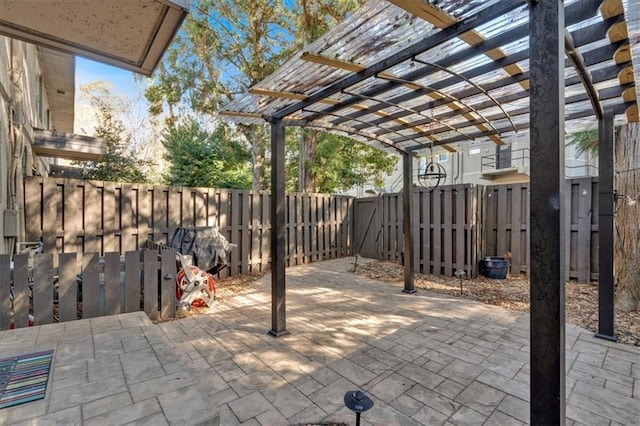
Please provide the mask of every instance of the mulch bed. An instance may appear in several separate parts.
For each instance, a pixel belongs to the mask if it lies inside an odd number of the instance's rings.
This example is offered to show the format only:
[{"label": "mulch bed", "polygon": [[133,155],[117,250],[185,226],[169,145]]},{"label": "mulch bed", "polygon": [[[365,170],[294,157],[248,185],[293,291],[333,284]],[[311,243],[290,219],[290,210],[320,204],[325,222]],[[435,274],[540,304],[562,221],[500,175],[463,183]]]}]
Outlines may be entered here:
[{"label": "mulch bed", "polygon": [[[414,279],[414,284],[416,288],[473,300],[488,304],[499,306],[512,311],[529,312],[530,305],[529,294],[529,281],[524,277],[509,277],[504,280],[493,280],[480,276],[474,279],[463,279],[463,293],[461,297],[459,280],[454,277],[435,276],[431,275],[415,274]],[[565,287],[566,294],[565,309],[566,321],[594,332],[597,330],[598,310],[598,289],[596,283],[579,283],[571,281]],[[399,263],[386,261],[377,261],[362,265],[358,265],[356,274],[389,283],[396,286],[403,286],[403,268]],[[615,319],[615,330],[619,342],[630,345],[640,346],[640,311],[635,311],[630,313],[616,312]]]}]

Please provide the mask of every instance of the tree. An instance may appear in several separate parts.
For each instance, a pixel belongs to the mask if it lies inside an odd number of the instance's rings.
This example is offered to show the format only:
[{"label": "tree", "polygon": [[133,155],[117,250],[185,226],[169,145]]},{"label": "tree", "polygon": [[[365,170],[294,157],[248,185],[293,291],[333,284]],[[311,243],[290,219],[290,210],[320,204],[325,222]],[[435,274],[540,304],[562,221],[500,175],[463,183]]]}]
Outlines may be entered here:
[{"label": "tree", "polygon": [[[325,32],[339,23],[351,12],[364,2],[364,0],[299,0],[300,10],[297,14],[298,21],[296,39],[299,48],[321,37]],[[316,192],[320,191],[317,178],[318,164],[317,152],[320,131],[311,129],[303,129],[300,133],[300,139],[298,170],[298,192]]]},{"label": "tree", "polygon": [[188,119],[183,122],[168,126],[162,142],[166,150],[166,158],[170,164],[164,180],[168,185],[183,186],[229,188],[235,188],[242,189],[251,187],[251,156],[249,150],[239,142],[229,137],[228,129],[222,126],[218,127],[210,134],[203,130],[198,122],[194,119]]},{"label": "tree", "polygon": [[567,146],[576,146],[576,155],[580,156],[585,153],[591,154],[597,156],[598,152],[598,129],[593,129],[575,133],[570,137]]},{"label": "tree", "polygon": [[[234,94],[244,92],[273,72],[282,61],[290,56],[292,33],[290,11],[282,0],[195,0],[191,12],[160,67],[154,84],[148,89],[146,96],[153,105],[152,112],[158,114],[165,104],[169,109],[169,122],[175,121],[177,116],[176,109],[185,106],[197,113],[212,115],[232,99]],[[238,128],[252,147],[253,177],[253,189],[262,189],[265,182],[265,147],[268,134],[263,126],[238,126]]]},{"label": "tree", "polygon": [[[153,105],[152,112],[158,114],[166,107],[169,111],[169,124],[176,121],[183,107],[203,115],[214,115],[238,93],[243,93],[269,75],[297,49],[314,40],[342,20],[365,0],[261,0],[255,1],[199,0],[194,2],[192,11],[160,67],[154,83],[147,91],[146,96]],[[348,183],[367,179],[382,172],[395,163],[394,156],[374,156],[372,149],[363,145],[358,148],[364,158],[386,158],[377,164],[363,165],[357,172],[336,174],[335,169],[344,171],[354,160],[350,157],[339,158],[335,155],[331,162],[317,154],[318,146],[326,140],[336,141],[335,137],[313,130],[287,132],[288,138],[297,138],[298,148],[290,148],[288,139],[288,187],[293,190],[312,192],[324,191],[328,188],[347,188]],[[266,171],[268,167],[266,149],[270,131],[265,125],[241,125],[236,128],[252,147],[253,189],[261,189],[267,186]],[[330,175],[345,181],[332,183],[334,179],[326,179]],[[344,138],[342,143],[357,143]],[[323,183],[318,182],[318,175],[323,175]],[[335,170],[322,170],[332,166]],[[345,164],[336,164],[341,159]],[[360,177],[352,178],[354,173]]]},{"label": "tree", "polygon": [[118,98],[111,94],[109,85],[105,82],[96,82],[81,86],[81,92],[83,97],[88,100],[96,115],[97,123],[94,132],[96,136],[105,139],[106,153],[102,161],[76,162],[83,168],[82,178],[87,179],[118,182],[141,183],[147,182],[147,177],[143,172],[144,162],[137,159],[129,149],[131,142],[131,136],[127,133],[122,121],[117,116],[117,110]]},{"label": "tree", "polygon": [[[394,169],[398,159],[396,156],[354,141],[346,137],[324,132],[317,132],[317,150],[314,163],[307,160],[307,166],[316,183],[313,192],[330,193],[347,190],[355,186],[364,184],[374,178],[377,186],[382,186],[382,178],[384,174],[390,174]],[[301,140],[294,133],[288,136],[287,151],[287,190],[292,191],[299,190],[298,176],[295,172],[298,166],[298,159],[303,160],[298,150],[301,146],[297,141]],[[300,132],[300,128],[292,131],[290,133]]]},{"label": "tree", "polygon": [[[616,307],[622,311],[627,312],[640,309],[640,259],[637,254],[640,250],[640,241],[637,236],[637,227],[640,222],[640,207],[636,203],[640,201],[640,126],[637,122],[616,128],[615,143],[615,188],[619,196],[616,207],[614,243],[614,270]],[[576,146],[578,154],[586,152],[598,156],[598,130],[589,130],[574,134],[568,144]]]},{"label": "tree", "polygon": [[640,309],[640,256],[640,240],[638,236],[638,225],[640,221],[640,162],[640,123],[631,123],[619,128],[616,133],[615,143],[616,187],[619,197],[616,208],[614,243],[614,265],[616,289],[616,306],[621,310],[627,312]]}]

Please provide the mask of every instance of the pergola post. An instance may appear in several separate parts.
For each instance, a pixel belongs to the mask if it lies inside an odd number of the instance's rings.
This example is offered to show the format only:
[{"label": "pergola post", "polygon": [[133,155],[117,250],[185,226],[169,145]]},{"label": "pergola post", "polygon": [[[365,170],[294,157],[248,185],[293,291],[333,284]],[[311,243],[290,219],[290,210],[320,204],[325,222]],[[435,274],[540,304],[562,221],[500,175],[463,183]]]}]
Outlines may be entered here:
[{"label": "pergola post", "polygon": [[407,152],[403,154],[403,233],[404,269],[404,287],[403,292],[411,294],[416,293],[414,286],[414,270],[413,235],[414,228],[413,221],[413,156],[411,152]]},{"label": "pergola post", "polygon": [[599,122],[598,132],[599,138],[599,153],[598,157],[599,171],[599,190],[598,255],[599,259],[598,266],[598,300],[599,308],[598,331],[594,336],[612,341],[616,341],[614,330],[614,272],[613,268],[614,258],[614,219],[615,215],[614,172],[614,114],[607,112]]},{"label": "pergola post", "polygon": [[268,334],[276,337],[288,334],[286,327],[286,299],[285,294],[286,290],[285,269],[285,192],[285,128],[281,120],[274,120],[271,124],[271,209],[271,239],[270,243],[271,255],[272,315],[272,327]]},{"label": "pergola post", "polygon": [[531,293],[530,336],[531,366],[530,407],[531,425],[565,425],[565,327],[563,265],[563,227],[561,218],[564,172],[564,39],[565,29],[563,0],[540,0],[530,2],[530,69],[531,177],[530,188],[531,260],[530,289]]}]

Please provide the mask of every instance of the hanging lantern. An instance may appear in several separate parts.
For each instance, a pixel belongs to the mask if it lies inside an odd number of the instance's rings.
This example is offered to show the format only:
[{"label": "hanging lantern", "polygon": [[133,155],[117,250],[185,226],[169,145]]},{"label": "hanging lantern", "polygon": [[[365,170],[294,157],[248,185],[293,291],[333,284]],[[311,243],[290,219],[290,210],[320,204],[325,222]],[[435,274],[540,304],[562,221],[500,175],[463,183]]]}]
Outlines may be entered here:
[{"label": "hanging lantern", "polygon": [[445,168],[439,163],[435,162],[432,159],[427,165],[423,172],[418,175],[418,181],[420,185],[429,190],[432,190],[445,183],[447,176]]}]

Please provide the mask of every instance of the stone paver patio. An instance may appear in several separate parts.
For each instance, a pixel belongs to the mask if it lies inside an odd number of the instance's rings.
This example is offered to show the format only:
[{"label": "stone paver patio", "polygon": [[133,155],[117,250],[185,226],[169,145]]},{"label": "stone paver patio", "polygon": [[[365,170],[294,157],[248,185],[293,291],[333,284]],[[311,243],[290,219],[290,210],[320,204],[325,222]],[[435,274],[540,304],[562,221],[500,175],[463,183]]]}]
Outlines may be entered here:
[{"label": "stone paver patio", "polygon": [[[484,424],[491,425],[516,425],[529,423],[529,316],[474,302],[432,293],[402,294],[399,288],[350,274],[354,262],[351,258],[294,267],[287,270],[287,327],[291,335],[275,339],[266,334],[271,325],[270,277],[263,278],[235,298],[225,300],[206,315],[154,325],[141,313],[116,316],[0,333],[0,357],[39,349],[56,348],[55,361],[45,400],[0,411],[0,424],[168,424],[279,425],[331,422],[355,423],[355,416],[342,405],[346,390],[363,389],[375,402],[374,408],[363,415],[363,424],[390,425]],[[567,324],[567,424],[624,425],[640,424],[640,349],[595,339],[589,331]]]}]

